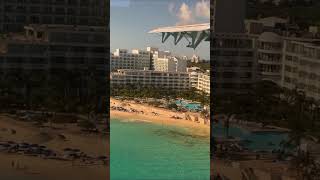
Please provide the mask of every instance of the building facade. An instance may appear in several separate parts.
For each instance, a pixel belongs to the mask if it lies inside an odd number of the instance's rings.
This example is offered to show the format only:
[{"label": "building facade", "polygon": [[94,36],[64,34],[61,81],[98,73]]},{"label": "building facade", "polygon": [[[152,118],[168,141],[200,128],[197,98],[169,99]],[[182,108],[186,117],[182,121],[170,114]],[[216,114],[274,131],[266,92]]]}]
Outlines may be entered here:
[{"label": "building facade", "polygon": [[127,52],[129,51],[125,49],[117,49],[111,56],[111,67],[110,65],[111,71],[115,71],[118,69],[134,69],[139,70],[150,69],[151,66],[152,56],[151,52],[146,50],[132,50],[131,52]]},{"label": "building facade", "polygon": [[198,80],[196,89],[198,89],[200,91],[204,92],[209,95],[210,95],[210,73],[208,72],[204,73],[199,73],[198,76]]},{"label": "building facade", "polygon": [[289,89],[297,89],[305,92],[306,96],[312,98],[316,100],[320,100],[320,40],[316,40],[294,39],[289,38],[284,40],[283,55],[283,64],[281,80],[281,85]]},{"label": "building facade", "polygon": [[32,24],[46,24],[69,25],[94,26],[103,26],[107,27],[108,23],[108,16],[109,2],[105,0],[37,0],[0,0],[0,32],[6,33],[9,32],[22,32],[25,25]]},{"label": "building facade", "polygon": [[224,33],[220,34],[216,33],[212,36],[214,36],[213,47],[212,45],[211,49],[213,68],[213,84],[214,92],[218,94],[239,93],[247,93],[257,81],[259,79],[257,59],[255,45],[256,47],[256,38],[254,38],[245,34],[238,34]]},{"label": "building facade", "polygon": [[157,71],[174,72],[186,72],[187,65],[187,61],[186,61],[182,59],[171,56],[167,56],[163,57],[159,57],[154,59],[154,70]]},{"label": "building facade", "polygon": [[269,80],[279,85],[280,85],[281,78],[282,62],[282,50],[283,44],[282,37],[272,32],[264,32],[258,37],[257,48],[256,46],[257,51],[257,55],[259,67],[259,71],[262,80]]},{"label": "building facade", "polygon": [[158,88],[164,90],[169,90],[182,91],[190,89],[190,83],[189,74],[185,72],[164,72],[160,71],[142,70],[119,70],[116,72],[112,72],[111,75],[111,86],[117,87],[118,86],[122,87],[129,86],[133,86],[153,88]]},{"label": "building facade", "polygon": [[[21,79],[17,82],[17,88],[20,87],[20,92],[26,94],[28,90],[28,85],[30,88],[36,89],[42,85],[47,84],[47,87],[52,86],[49,84],[55,82],[64,87],[66,95],[75,96],[88,96],[97,93],[101,95],[106,93],[104,89],[100,88],[96,89],[98,86],[106,88],[105,76],[108,74],[106,68],[109,67],[106,56],[108,53],[106,47],[108,42],[107,37],[106,28],[100,27],[95,28],[86,26],[79,26],[75,29],[73,26],[63,25],[34,25],[30,26],[25,26],[25,34],[13,34],[2,39],[0,43],[1,50],[0,53],[0,68],[2,80],[11,79]],[[90,87],[90,83],[96,83],[95,87]],[[44,89],[38,89],[39,92]]]},{"label": "building facade", "polygon": [[[102,99],[106,99],[108,91],[108,84],[105,77],[108,77],[109,67],[109,25],[108,10],[110,6],[109,1],[104,0],[0,0],[0,31],[1,35],[0,48],[0,78],[2,79],[3,87],[10,88],[10,92],[19,99],[31,97],[37,97],[41,101],[58,95],[64,98],[79,97],[81,101],[85,102],[97,99],[96,104],[103,104]],[[26,104],[26,100],[22,103]]]}]

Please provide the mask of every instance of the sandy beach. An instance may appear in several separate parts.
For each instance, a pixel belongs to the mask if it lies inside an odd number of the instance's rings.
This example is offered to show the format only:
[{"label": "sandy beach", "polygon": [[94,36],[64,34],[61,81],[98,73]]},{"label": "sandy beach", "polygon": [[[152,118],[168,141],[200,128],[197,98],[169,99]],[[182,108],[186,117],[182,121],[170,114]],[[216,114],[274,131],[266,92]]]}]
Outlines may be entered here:
[{"label": "sandy beach", "polygon": [[[49,127],[41,128],[35,126],[29,122],[18,121],[6,114],[0,114],[0,141],[8,141],[33,143],[36,144],[43,145],[52,150],[61,154],[64,148],[76,148],[89,155],[96,156],[109,156],[109,146],[108,137],[97,134],[88,134],[82,133],[76,124],[66,124],[62,125],[53,124]],[[2,175],[10,174],[10,178],[16,179],[20,179],[26,175],[31,177],[42,179],[75,179],[80,180],[95,179],[99,179],[103,180],[107,179],[109,172],[109,168],[105,165],[96,163],[86,165],[82,163],[52,159],[44,159],[40,157],[30,156],[14,153],[0,152],[0,171]],[[64,135],[66,139],[64,140],[58,138],[59,133]],[[15,163],[15,167],[12,167],[12,163]],[[15,133],[11,133],[13,129]]]},{"label": "sandy beach", "polygon": [[[114,119],[136,120],[145,121],[153,123],[157,123],[165,125],[172,125],[181,126],[189,129],[191,132],[200,136],[210,136],[210,125],[204,123],[204,119],[200,118],[200,113],[196,113],[186,112],[191,118],[192,120],[185,120],[185,113],[181,112],[175,112],[167,109],[155,107],[145,104],[136,103],[132,101],[123,100],[123,101],[112,98],[110,100],[110,107],[114,106],[121,107],[129,109],[131,108],[139,111],[143,111],[143,113],[128,112],[118,111],[119,110],[110,109],[110,114],[111,120]],[[199,122],[191,121],[196,117],[198,116]],[[176,116],[183,118],[181,119],[175,119],[171,117]]]},{"label": "sandy beach", "polygon": [[278,162],[274,162],[267,160],[257,160],[230,162],[226,160],[225,160],[213,159],[215,160],[211,160],[211,171],[213,174],[217,174],[224,175],[230,179],[235,180],[242,180],[242,173],[247,174],[245,175],[250,175],[250,168],[252,169],[253,167],[253,174],[261,180],[271,180],[276,177],[280,176],[283,180],[295,180],[295,174],[291,172],[288,168],[288,164]]}]

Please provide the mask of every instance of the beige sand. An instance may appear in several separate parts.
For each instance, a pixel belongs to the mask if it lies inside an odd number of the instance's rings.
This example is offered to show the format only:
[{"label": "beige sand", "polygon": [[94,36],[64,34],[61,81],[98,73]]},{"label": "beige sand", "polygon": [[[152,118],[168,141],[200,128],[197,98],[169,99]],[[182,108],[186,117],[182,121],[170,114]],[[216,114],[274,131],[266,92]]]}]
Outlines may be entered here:
[{"label": "beige sand", "polygon": [[214,159],[215,160],[211,160],[211,172],[215,174],[217,173],[222,174],[229,178],[233,180],[242,180],[242,172],[245,172],[245,169],[252,168],[254,169],[254,173],[259,179],[260,180],[272,180],[271,176],[273,176],[270,174],[280,174],[283,180],[295,180],[295,175],[292,171],[288,170],[288,164],[281,163],[261,160],[242,161],[238,162],[227,162],[226,160],[222,160]]},{"label": "beige sand", "polygon": [[[32,143],[36,143],[47,146],[48,148],[60,153],[65,148],[77,148],[89,155],[98,156],[105,155],[109,156],[109,146],[108,137],[97,135],[88,135],[81,133],[79,128],[75,125],[52,125],[55,127],[59,127],[62,129],[43,128],[39,128],[32,125],[31,123],[18,121],[5,115],[0,115],[0,141],[11,141]],[[109,172],[109,168],[101,164],[97,165],[83,166],[79,166],[79,163],[75,162],[72,167],[72,162],[48,159],[43,159],[39,157],[34,157],[22,155],[4,153],[0,152],[0,160],[1,158],[0,168],[2,172],[10,172],[10,174],[16,177],[20,177],[27,174],[45,179],[49,179],[48,176],[52,179],[78,179],[76,180],[99,179],[103,180],[107,179]],[[17,170],[11,167],[12,161],[19,162],[20,166],[26,168],[21,170]],[[62,134],[66,137],[66,141],[59,139],[57,134]],[[15,129],[16,134],[11,134],[11,129]]]},{"label": "beige sand", "polygon": [[[176,125],[184,127],[190,129],[191,132],[201,136],[208,136],[209,138],[210,132],[210,126],[203,123],[204,120],[200,117],[200,113],[188,113],[191,118],[193,119],[197,116],[200,122],[200,123],[184,119],[185,114],[181,112],[175,112],[163,108],[159,108],[151,106],[147,104],[139,104],[132,101],[122,101],[111,98],[110,101],[110,106],[119,106],[128,109],[132,108],[144,112],[144,114],[140,113],[128,112],[124,112],[116,110],[110,110],[110,115],[111,119],[117,118],[121,118],[129,120],[137,120],[148,121],[153,123],[157,123],[165,125]],[[183,117],[183,119],[175,119],[171,116],[176,116]],[[152,112],[158,113],[158,115],[154,115]]]}]

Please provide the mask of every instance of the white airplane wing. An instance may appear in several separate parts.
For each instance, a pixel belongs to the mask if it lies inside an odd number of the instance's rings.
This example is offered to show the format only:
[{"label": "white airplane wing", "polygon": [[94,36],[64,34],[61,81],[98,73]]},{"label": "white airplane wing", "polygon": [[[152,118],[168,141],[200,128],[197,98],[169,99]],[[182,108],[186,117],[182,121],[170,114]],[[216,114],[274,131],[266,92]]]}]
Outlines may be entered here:
[{"label": "white airplane wing", "polygon": [[187,47],[193,48],[195,49],[203,40],[206,41],[210,41],[210,23],[205,23],[201,24],[182,25],[167,27],[162,27],[149,31],[149,33],[161,33],[162,35],[162,43],[163,43],[171,36],[175,37],[174,38],[174,45],[178,44],[183,37],[187,39],[189,41],[189,45]]},{"label": "white airplane wing", "polygon": [[204,23],[202,24],[197,24],[187,25],[183,25],[167,27],[156,28],[156,29],[150,31],[149,33],[154,33],[171,32],[199,32],[203,31],[210,30],[210,23]]}]

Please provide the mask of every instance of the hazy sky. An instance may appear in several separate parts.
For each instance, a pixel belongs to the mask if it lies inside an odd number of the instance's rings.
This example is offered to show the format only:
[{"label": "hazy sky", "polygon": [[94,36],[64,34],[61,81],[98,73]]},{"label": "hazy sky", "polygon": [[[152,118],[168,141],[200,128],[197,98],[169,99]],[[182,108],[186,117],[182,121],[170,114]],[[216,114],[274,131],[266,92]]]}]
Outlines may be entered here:
[{"label": "hazy sky", "polygon": [[148,46],[161,48],[159,50],[170,50],[175,55],[183,55],[192,56],[193,54],[197,54],[202,58],[209,59],[209,42],[203,42],[194,50],[185,46],[189,43],[184,39],[176,46],[173,43],[173,39],[171,36],[165,43],[161,43],[161,34],[148,34],[147,32],[157,27],[170,26],[181,24],[208,23],[210,18],[209,0],[111,0],[110,28],[111,30],[111,50],[113,51],[118,48],[133,49],[144,49]]}]

